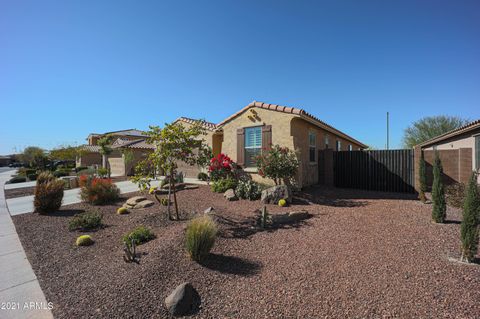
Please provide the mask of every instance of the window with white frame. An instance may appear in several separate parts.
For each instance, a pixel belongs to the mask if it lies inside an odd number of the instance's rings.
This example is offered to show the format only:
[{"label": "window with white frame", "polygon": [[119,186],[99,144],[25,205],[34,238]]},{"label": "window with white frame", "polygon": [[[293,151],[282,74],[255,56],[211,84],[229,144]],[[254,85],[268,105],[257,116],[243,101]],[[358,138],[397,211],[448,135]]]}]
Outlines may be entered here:
[{"label": "window with white frame", "polygon": [[341,141],[337,140],[336,143],[336,149],[337,151],[341,151]]},{"label": "window with white frame", "polygon": [[245,129],[245,167],[256,167],[256,162],[257,156],[261,155],[262,139],[262,127],[250,127]]},{"label": "window with white frame", "polygon": [[316,134],[313,132],[309,132],[309,161],[312,162],[316,162]]},{"label": "window with white frame", "polygon": [[328,149],[329,147],[329,137],[327,133],[324,138],[325,145],[325,149]]},{"label": "window with white frame", "polygon": [[353,147],[350,143],[348,146],[348,150],[351,151],[353,151]]}]

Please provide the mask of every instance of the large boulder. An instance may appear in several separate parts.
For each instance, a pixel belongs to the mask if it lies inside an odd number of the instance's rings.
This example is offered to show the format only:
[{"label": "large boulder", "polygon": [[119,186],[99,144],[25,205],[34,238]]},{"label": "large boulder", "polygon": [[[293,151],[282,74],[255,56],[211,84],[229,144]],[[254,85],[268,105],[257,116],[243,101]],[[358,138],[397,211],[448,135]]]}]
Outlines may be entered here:
[{"label": "large boulder", "polygon": [[289,203],[293,202],[292,201],[292,193],[288,186],[284,185],[277,185],[266,189],[262,191],[261,198],[261,202],[265,204],[278,204],[279,199],[284,199]]},{"label": "large boulder", "polygon": [[170,314],[174,316],[181,316],[189,314],[194,308],[195,297],[197,293],[193,287],[190,283],[186,282],[178,286],[169,296],[165,298],[165,305]]},{"label": "large boulder", "polygon": [[238,199],[233,189],[229,189],[224,193],[224,197],[229,201],[233,201],[238,200]]}]

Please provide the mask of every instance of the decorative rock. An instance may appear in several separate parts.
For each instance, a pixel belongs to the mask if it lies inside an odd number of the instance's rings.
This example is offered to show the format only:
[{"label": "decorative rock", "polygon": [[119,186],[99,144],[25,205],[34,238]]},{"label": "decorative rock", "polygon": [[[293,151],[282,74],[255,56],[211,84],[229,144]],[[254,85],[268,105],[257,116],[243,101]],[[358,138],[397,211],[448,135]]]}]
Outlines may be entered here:
[{"label": "decorative rock", "polygon": [[214,210],[214,208],[212,207],[208,207],[208,208],[204,210],[204,214],[209,214],[213,212]]},{"label": "decorative rock", "polygon": [[229,201],[234,201],[238,199],[233,189],[229,189],[224,193],[224,197]]},{"label": "decorative rock", "polygon": [[309,215],[308,211],[303,210],[301,211],[293,211],[288,213],[288,215],[292,221],[296,221],[306,219],[310,216]]},{"label": "decorative rock", "polygon": [[165,298],[165,305],[170,314],[174,316],[180,316],[188,314],[192,309],[194,300],[195,292],[194,288],[190,283],[186,282],[178,286],[169,296]]},{"label": "decorative rock", "polygon": [[291,203],[292,201],[292,194],[290,189],[285,185],[278,185],[266,189],[262,191],[261,198],[261,202],[265,204],[276,204],[282,199],[286,199],[287,203]]},{"label": "decorative rock", "polygon": [[144,200],[139,202],[132,208],[135,209],[144,208],[149,207],[155,204],[154,203],[154,202],[150,200]]},{"label": "decorative rock", "polygon": [[273,225],[274,224],[285,224],[298,222],[298,221],[306,219],[310,216],[308,212],[303,210],[301,211],[296,211],[290,212],[286,214],[279,214],[273,215],[271,216]]},{"label": "decorative rock", "polygon": [[143,196],[135,196],[131,198],[129,198],[126,202],[126,204],[130,206],[134,206],[138,204],[140,202],[147,200],[147,198]]}]

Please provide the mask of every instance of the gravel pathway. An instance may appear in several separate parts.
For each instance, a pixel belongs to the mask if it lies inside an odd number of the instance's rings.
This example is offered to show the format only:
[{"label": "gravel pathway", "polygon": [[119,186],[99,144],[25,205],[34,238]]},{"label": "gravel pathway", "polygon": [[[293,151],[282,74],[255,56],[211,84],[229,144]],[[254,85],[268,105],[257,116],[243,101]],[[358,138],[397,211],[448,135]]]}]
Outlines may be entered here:
[{"label": "gravel pathway", "polygon": [[[34,214],[20,215],[13,218],[26,252],[48,300],[54,303],[53,312],[56,318],[140,318],[164,318],[169,316],[163,308],[163,300],[175,286],[185,281],[191,281],[202,297],[201,307],[193,318],[377,318],[381,317],[422,318],[477,318],[480,313],[480,267],[450,262],[447,258],[459,252],[459,212],[449,208],[447,225],[437,225],[430,222],[430,207],[402,195],[349,190],[316,188],[307,192],[289,208],[269,206],[269,213],[306,209],[314,216],[303,223],[269,231],[259,231],[253,228],[253,211],[262,206],[258,201],[226,202],[221,194],[212,194],[207,187],[177,193],[185,218],[210,206],[214,206],[221,232],[209,261],[202,265],[190,261],[183,250],[184,222],[172,222],[165,219],[164,208],[157,205],[125,216],[114,215],[115,205],[96,208],[103,212],[107,227],[91,234],[97,242],[91,247],[75,248],[74,241],[78,234],[67,231],[68,221],[73,214],[91,208],[83,204],[69,205],[53,216],[41,216]],[[138,247],[143,254],[139,264],[127,264],[122,259],[121,235],[140,224],[151,227],[157,235],[156,239]]]}]

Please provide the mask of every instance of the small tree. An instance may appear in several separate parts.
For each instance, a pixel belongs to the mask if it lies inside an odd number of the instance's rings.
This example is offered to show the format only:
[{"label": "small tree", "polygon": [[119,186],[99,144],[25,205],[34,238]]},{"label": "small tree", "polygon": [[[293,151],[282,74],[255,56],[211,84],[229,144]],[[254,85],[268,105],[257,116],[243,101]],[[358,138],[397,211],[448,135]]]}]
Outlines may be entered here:
[{"label": "small tree", "polygon": [[257,161],[258,173],[263,177],[271,178],[277,186],[282,183],[289,184],[296,174],[299,166],[299,162],[296,153],[286,147],[282,147],[278,145],[274,145],[271,149],[262,153],[262,155],[258,156]]},{"label": "small tree", "polygon": [[44,150],[41,148],[34,146],[30,146],[26,148],[25,148],[23,152],[19,157],[20,157],[21,161],[27,164],[31,167],[40,168],[45,168],[47,161],[48,160]]},{"label": "small tree", "polygon": [[205,130],[200,123],[196,123],[188,128],[178,123],[172,124],[168,124],[162,129],[157,126],[150,126],[150,130],[147,133],[148,137],[147,141],[155,146],[155,150],[144,160],[139,163],[136,168],[136,174],[133,181],[139,184],[140,189],[145,189],[150,186],[150,182],[154,175],[158,171],[163,172],[169,184],[168,203],[167,207],[168,217],[172,220],[170,209],[171,197],[173,193],[176,217],[178,221],[179,215],[175,189],[175,183],[177,179],[177,162],[182,161],[190,165],[197,165],[204,160],[200,154],[206,154],[205,150],[206,146],[201,135],[206,135]]},{"label": "small tree", "polygon": [[473,172],[469,181],[463,211],[463,219],[461,225],[462,256],[462,260],[469,262],[473,260],[478,248],[480,216],[480,197],[477,182],[477,174]]},{"label": "small tree", "polygon": [[444,223],[446,216],[446,202],[445,198],[444,187],[442,179],[442,175],[443,171],[441,161],[439,157],[438,152],[435,153],[435,158],[433,170],[433,174],[432,197],[433,204],[432,217],[433,221],[437,223]]},{"label": "small tree", "polygon": [[426,178],[426,165],[423,150],[421,153],[421,157],[419,161],[419,167],[420,191],[419,196],[421,201],[425,203],[426,199],[425,192],[427,191]]},{"label": "small tree", "polygon": [[50,150],[49,154],[49,158],[53,160],[59,160],[66,161],[71,160],[75,161],[77,157],[82,156],[85,152],[85,151],[82,147],[66,145],[62,145],[60,146],[59,146],[54,149]]},{"label": "small tree", "polygon": [[122,150],[123,157],[125,168],[125,176],[127,176],[129,170],[128,170],[130,163],[132,163],[134,161],[135,155],[134,157],[134,152],[130,149],[126,149],[126,148]]},{"label": "small tree", "polygon": [[110,170],[108,166],[107,156],[113,152],[111,145],[113,137],[110,135],[106,135],[102,137],[97,141],[97,145],[100,147],[99,151],[102,156],[102,166],[103,168],[107,168],[108,172],[108,177],[110,177]]}]

